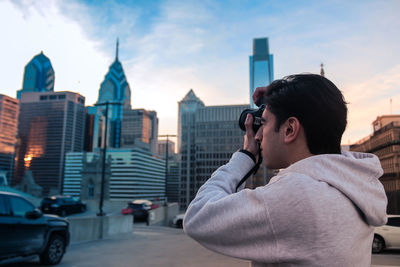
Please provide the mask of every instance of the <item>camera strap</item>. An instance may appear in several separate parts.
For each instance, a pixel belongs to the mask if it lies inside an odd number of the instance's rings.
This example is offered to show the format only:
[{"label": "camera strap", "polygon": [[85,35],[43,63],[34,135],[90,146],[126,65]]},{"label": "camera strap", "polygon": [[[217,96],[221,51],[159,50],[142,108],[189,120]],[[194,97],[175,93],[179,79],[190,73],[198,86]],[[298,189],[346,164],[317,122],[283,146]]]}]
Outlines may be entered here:
[{"label": "camera strap", "polygon": [[258,170],[260,166],[262,161],[261,150],[259,149],[258,157],[259,157],[257,162],[255,166],[242,178],[237,186],[235,191],[237,192],[238,188],[247,180],[250,175],[255,174]]}]

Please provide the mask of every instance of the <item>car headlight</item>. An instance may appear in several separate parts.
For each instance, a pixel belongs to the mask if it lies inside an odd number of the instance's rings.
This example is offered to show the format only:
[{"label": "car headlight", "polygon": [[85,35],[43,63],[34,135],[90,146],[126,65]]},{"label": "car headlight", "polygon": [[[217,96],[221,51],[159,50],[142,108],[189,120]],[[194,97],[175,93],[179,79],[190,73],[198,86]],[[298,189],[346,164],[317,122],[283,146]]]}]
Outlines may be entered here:
[{"label": "car headlight", "polygon": [[56,208],[61,207],[57,204],[51,204],[52,209],[53,208]]}]

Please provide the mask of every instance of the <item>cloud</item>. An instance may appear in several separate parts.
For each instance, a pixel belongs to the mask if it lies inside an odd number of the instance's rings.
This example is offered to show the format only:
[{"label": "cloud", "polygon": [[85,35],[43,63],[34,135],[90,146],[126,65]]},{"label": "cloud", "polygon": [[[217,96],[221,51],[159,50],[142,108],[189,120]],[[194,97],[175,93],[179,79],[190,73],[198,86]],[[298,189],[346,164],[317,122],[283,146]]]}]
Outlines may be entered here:
[{"label": "cloud", "polygon": [[[344,88],[346,101],[349,102],[348,126],[343,139],[343,143],[354,142],[372,133],[372,129],[371,124],[378,116],[391,114],[400,114],[400,63],[384,73],[379,73],[360,83],[346,85]],[[390,99],[392,99],[392,106],[390,103]]]},{"label": "cloud", "polygon": [[[11,96],[15,96],[15,91],[21,88],[24,67],[33,56],[43,51],[51,61],[56,74],[55,85],[55,91],[73,91],[78,92],[87,97],[87,102],[95,102],[92,92],[97,90],[107,67],[107,57],[98,48],[98,42],[86,38],[79,24],[64,16],[55,1],[49,1],[47,5],[28,4],[22,3],[22,8],[15,8],[20,6],[12,5],[8,2],[1,2],[0,15],[1,19],[0,26],[5,40],[11,41],[4,45],[0,52],[3,61],[11,64],[1,64],[1,72],[8,78],[1,84],[5,87],[5,93]],[[16,69],[8,69],[9,65],[16,66]],[[13,25],[13,27],[6,26]]]},{"label": "cloud", "polygon": [[[24,65],[41,50],[51,59],[56,73],[56,90],[80,91],[87,99],[87,104],[93,104],[97,99],[99,87],[115,55],[115,38],[120,37],[120,58],[132,90],[132,103],[134,107],[156,110],[160,119],[160,131],[176,131],[177,104],[191,87],[206,105],[241,104],[249,102],[249,70],[248,63],[252,48],[252,39],[256,37],[269,37],[270,52],[274,54],[275,78],[298,72],[319,72],[319,63],[325,63],[326,75],[342,89],[350,102],[349,126],[346,134],[351,140],[368,133],[371,120],[357,113],[365,102],[372,117],[377,117],[371,107],[376,105],[384,107],[396,84],[396,67],[400,59],[397,46],[400,41],[398,30],[400,23],[395,13],[400,4],[395,1],[376,2],[310,1],[307,6],[297,1],[254,1],[248,2],[226,1],[81,1],[31,1],[0,2],[0,26],[4,39],[0,55],[4,62],[12,62],[12,64],[0,64],[0,70],[8,79],[1,82],[0,89],[14,95],[21,85]],[[371,90],[369,84],[379,85],[380,90]],[[393,106],[398,100],[393,95]],[[370,94],[367,90],[377,91]]]}]

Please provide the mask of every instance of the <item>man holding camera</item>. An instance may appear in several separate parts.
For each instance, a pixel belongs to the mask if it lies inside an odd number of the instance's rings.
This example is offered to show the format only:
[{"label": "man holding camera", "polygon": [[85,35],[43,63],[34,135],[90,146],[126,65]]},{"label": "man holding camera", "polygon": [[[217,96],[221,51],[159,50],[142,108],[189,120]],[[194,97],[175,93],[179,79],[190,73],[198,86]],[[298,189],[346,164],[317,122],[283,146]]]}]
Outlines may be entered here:
[{"label": "man holding camera", "polygon": [[[347,123],[347,107],[341,92],[331,81],[319,75],[311,74],[297,74],[275,81],[266,87],[257,88],[253,96],[254,102],[260,107],[262,116],[247,114],[245,124],[244,148],[233,154],[229,162],[215,171],[210,178],[200,189],[188,208],[184,220],[184,229],[187,234],[204,246],[214,251],[230,256],[252,261],[254,266],[370,266],[374,226],[384,225],[387,220],[386,211],[387,199],[382,185],[378,179],[383,173],[379,160],[374,154],[350,152],[341,152],[340,142]],[[244,189],[244,185],[238,186],[260,159],[261,155],[267,168],[282,170],[266,185],[253,190]]]}]

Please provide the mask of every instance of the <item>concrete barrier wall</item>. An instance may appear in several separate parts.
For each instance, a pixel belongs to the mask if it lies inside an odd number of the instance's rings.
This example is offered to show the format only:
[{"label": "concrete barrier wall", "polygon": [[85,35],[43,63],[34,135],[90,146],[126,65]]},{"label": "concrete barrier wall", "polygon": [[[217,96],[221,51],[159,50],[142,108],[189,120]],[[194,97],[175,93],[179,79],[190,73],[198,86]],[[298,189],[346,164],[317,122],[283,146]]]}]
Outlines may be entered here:
[{"label": "concrete barrier wall", "polygon": [[165,215],[165,225],[170,226],[172,225],[173,218],[177,215],[179,214],[179,207],[178,203],[168,203],[168,209]]},{"label": "concrete barrier wall", "polygon": [[[80,217],[80,216],[68,217],[70,224],[71,243],[77,243],[90,241],[105,238],[114,234],[129,233],[133,231],[133,216],[129,215],[123,215],[116,213],[108,213],[108,216],[99,217],[94,214]],[[149,223],[152,225],[160,225],[171,226],[172,220],[179,212],[179,207],[177,203],[168,203],[168,206],[161,206],[156,209],[150,211],[150,219]],[[113,205],[114,209],[127,202],[114,202]]]},{"label": "concrete barrier wall", "polygon": [[74,217],[68,218],[70,225],[71,243],[78,243],[82,242],[95,240],[104,238],[115,234],[124,233],[128,233],[133,231],[133,220],[132,216],[114,215],[99,217],[95,216],[79,217]]},{"label": "concrete barrier wall", "polygon": [[150,222],[149,220],[150,225],[158,225],[171,226],[173,218],[179,213],[179,205],[176,203],[168,203],[168,205],[166,206],[161,206],[156,209],[150,211]]},{"label": "concrete barrier wall", "polygon": [[124,233],[128,233],[133,231],[133,216],[129,215],[116,215],[112,216],[107,216],[106,225],[105,229],[104,227],[104,232],[106,236],[110,236],[115,234]]},{"label": "concrete barrier wall", "polygon": [[94,217],[76,217],[68,218],[70,225],[70,237],[71,243],[76,243],[94,240],[101,239],[101,218],[93,216]]}]

